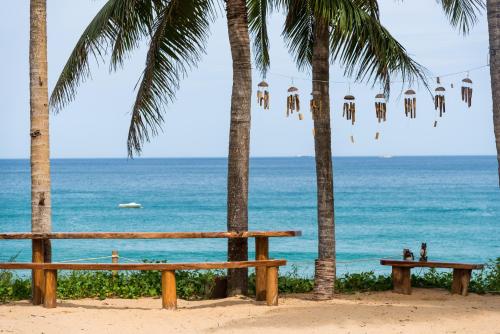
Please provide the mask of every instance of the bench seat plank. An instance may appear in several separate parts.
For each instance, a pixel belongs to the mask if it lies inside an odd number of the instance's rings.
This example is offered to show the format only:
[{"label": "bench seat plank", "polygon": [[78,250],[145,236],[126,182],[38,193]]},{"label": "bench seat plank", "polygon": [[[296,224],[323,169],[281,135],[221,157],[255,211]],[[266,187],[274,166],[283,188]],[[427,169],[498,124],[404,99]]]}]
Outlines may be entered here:
[{"label": "bench seat plank", "polygon": [[440,262],[428,261],[424,262],[416,261],[396,260],[382,259],[380,262],[381,265],[384,265],[396,267],[406,267],[410,268],[417,267],[442,268],[461,269],[473,270],[474,269],[483,269],[485,265],[479,264],[460,263],[444,262]]},{"label": "bench seat plank", "polygon": [[243,268],[263,266],[265,267],[276,266],[282,266],[286,265],[286,260],[262,260],[260,261],[244,261],[222,262],[187,263],[114,263],[38,263],[16,262],[0,263],[0,269],[33,269],[56,270],[163,270],[193,270],[214,269]]},{"label": "bench seat plank", "polygon": [[242,238],[265,237],[296,237],[302,235],[301,231],[246,231],[242,232],[65,232],[43,233],[0,233],[0,239],[14,239],[18,240],[23,239],[27,239],[31,240],[36,239],[185,239],[208,238]]}]

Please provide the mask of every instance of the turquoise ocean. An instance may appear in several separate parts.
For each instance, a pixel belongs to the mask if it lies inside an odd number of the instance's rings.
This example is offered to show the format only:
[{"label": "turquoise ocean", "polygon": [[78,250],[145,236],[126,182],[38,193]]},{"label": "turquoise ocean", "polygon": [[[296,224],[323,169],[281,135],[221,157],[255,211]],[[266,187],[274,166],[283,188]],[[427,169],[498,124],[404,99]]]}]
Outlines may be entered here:
[{"label": "turquoise ocean", "polygon": [[[496,158],[487,156],[462,157],[397,157],[389,158],[363,157],[334,159],[337,257],[339,273],[367,271],[387,272],[388,268],[379,265],[378,259],[386,257],[400,257],[403,248],[411,248],[417,255],[421,242],[427,242],[429,259],[480,262],[500,256],[500,191],[498,187]],[[56,159],[52,161],[53,231],[224,231],[226,227],[226,188],[227,160],[223,158],[169,158],[165,159]],[[250,165],[249,204],[249,230],[302,230],[303,236],[296,238],[275,238],[270,241],[270,257],[287,259],[302,274],[311,275],[317,251],[317,231],[314,157],[297,157],[293,158],[252,158]],[[220,261],[226,259],[226,239],[204,239],[200,240],[57,240],[53,242],[54,262],[98,257],[92,261],[110,262],[111,249],[119,250],[122,262],[149,259],[166,260],[170,262],[189,261]],[[30,230],[30,160],[0,160],[0,232],[21,232]],[[0,260],[5,261],[17,255],[16,261],[30,261],[30,241],[0,241]],[[143,209],[119,209],[118,203],[139,202]],[[249,250],[252,258],[254,244],[250,241]]]}]

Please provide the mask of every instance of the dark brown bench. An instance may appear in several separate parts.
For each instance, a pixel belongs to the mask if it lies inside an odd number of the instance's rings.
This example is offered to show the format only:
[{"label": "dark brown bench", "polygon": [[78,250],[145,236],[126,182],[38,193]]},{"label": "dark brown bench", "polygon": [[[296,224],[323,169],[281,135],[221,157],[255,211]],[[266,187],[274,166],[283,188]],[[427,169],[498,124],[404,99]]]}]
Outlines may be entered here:
[{"label": "dark brown bench", "polygon": [[455,294],[460,294],[464,296],[468,295],[468,288],[472,270],[479,269],[483,269],[485,265],[479,264],[453,263],[445,262],[434,262],[430,261],[426,262],[416,261],[396,260],[383,259],[379,262],[383,265],[392,266],[392,273],[393,291],[402,294],[411,294],[411,268],[419,267],[436,268],[444,268],[453,269],[453,279],[451,292]]},{"label": "dark brown bench", "polygon": [[[57,270],[157,270],[162,272],[162,295],[163,307],[171,309],[176,308],[176,297],[175,270],[230,269],[256,267],[256,300],[266,300],[267,305],[278,305],[278,267],[286,264],[286,260],[269,260],[269,237],[293,237],[302,235],[300,231],[246,231],[244,232],[68,232],[46,233],[0,233],[0,240],[18,240],[25,239],[32,240],[33,254],[33,262],[25,263],[0,263],[0,269],[12,270],[17,269],[28,269],[33,270],[33,289],[32,293],[34,305],[43,303],[45,307],[51,308],[56,306]],[[199,263],[140,263],[134,264],[72,263],[43,263],[43,248],[44,240],[51,239],[185,239],[187,238],[255,238],[256,256],[256,261],[209,262]]]}]

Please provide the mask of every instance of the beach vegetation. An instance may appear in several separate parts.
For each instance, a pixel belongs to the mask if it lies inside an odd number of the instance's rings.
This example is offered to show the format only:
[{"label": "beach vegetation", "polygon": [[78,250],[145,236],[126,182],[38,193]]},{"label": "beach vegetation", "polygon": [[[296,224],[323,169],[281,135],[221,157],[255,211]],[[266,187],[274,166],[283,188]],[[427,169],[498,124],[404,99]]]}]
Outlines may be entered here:
[{"label": "beach vegetation", "polygon": [[[114,298],[126,298],[130,299],[144,297],[160,298],[161,294],[161,273],[157,271],[140,271],[120,272],[115,275],[111,272],[105,271],[74,271],[62,272],[58,277],[58,286],[57,290],[58,298],[65,299],[95,298],[99,299]],[[211,298],[217,279],[225,276],[225,271],[176,271],[177,293],[180,298],[188,300],[207,299]],[[336,278],[335,289],[337,293],[348,293],[382,291],[392,290],[390,273],[378,275],[373,272],[363,272],[361,273],[348,273]],[[0,271],[0,302],[31,299],[31,279],[27,277],[21,277],[10,271]],[[493,293],[500,294],[500,257],[495,260],[488,262],[484,269],[473,273],[469,291],[477,294]],[[412,274],[412,286],[418,288],[440,288],[450,290],[452,279],[452,272],[430,269]],[[299,275],[298,268],[294,267],[290,271],[279,277],[279,292],[284,294],[303,293],[309,293],[313,291],[314,281],[313,277],[306,277]],[[250,295],[255,294],[255,274],[250,274],[248,290]]]}]

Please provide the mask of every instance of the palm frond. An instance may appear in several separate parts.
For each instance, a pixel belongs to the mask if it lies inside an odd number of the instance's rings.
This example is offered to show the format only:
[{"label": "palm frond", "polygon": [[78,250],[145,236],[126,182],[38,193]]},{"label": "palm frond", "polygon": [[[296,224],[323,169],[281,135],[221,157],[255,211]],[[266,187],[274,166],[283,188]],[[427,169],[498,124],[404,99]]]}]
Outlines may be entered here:
[{"label": "palm frond", "polygon": [[188,69],[195,65],[205,50],[205,43],[209,33],[209,24],[215,17],[216,13],[211,1],[203,0],[172,0],[158,14],[153,27],[153,35],[150,43],[145,66],[132,112],[127,143],[128,154],[132,157],[135,153],[140,155],[143,143],[158,133],[163,122],[163,107],[174,99],[175,93],[179,86],[179,81],[185,76]]},{"label": "palm frond", "polygon": [[445,14],[449,20],[452,26],[459,29],[462,34],[467,34],[473,26],[477,23],[478,19],[478,15],[485,9],[485,4],[484,0],[436,0],[442,7]]},{"label": "palm frond", "polygon": [[378,5],[375,0],[315,0],[281,0],[282,8],[288,13],[283,33],[286,42],[297,63],[299,69],[310,66],[312,60],[313,30],[316,19],[328,22],[330,29],[330,41],[331,61],[336,62],[343,67],[347,76],[352,76],[358,81],[369,81],[382,83],[387,93],[389,93],[391,75],[398,74],[404,82],[411,82],[415,80],[421,80],[427,87],[426,76],[426,70],[409,56],[405,49],[380,23]]},{"label": "palm frond", "polygon": [[108,0],[83,32],[60,75],[50,98],[50,105],[56,112],[60,110],[75,98],[78,86],[90,76],[89,58],[95,58],[98,63],[102,61],[108,52],[112,51],[111,62],[112,68],[116,69],[116,65],[121,63],[128,52],[138,46],[139,40],[150,33],[154,18],[155,7],[161,7],[162,0]]},{"label": "palm frond", "polygon": [[305,69],[310,67],[312,60],[312,55],[314,36],[314,17],[310,1],[306,0],[282,0],[281,6],[286,13],[286,17],[284,27],[282,34],[286,44],[294,58],[299,69]]},{"label": "palm frond", "polygon": [[344,67],[346,75],[352,76],[359,81],[383,82],[385,91],[389,93],[390,76],[397,73],[403,82],[411,83],[416,80],[422,81],[427,88],[426,69],[411,58],[404,47],[400,44],[380,22],[378,16],[357,5],[358,1],[336,1],[342,7],[334,12],[323,11],[316,14],[323,15],[327,13],[332,29],[330,36],[330,44],[332,61],[338,61],[340,65]]},{"label": "palm frond", "polygon": [[270,66],[269,47],[269,41],[267,29],[267,17],[270,10],[272,10],[272,1],[266,0],[247,0],[249,29],[253,42],[253,49],[255,61],[257,68],[265,78],[266,73]]}]

